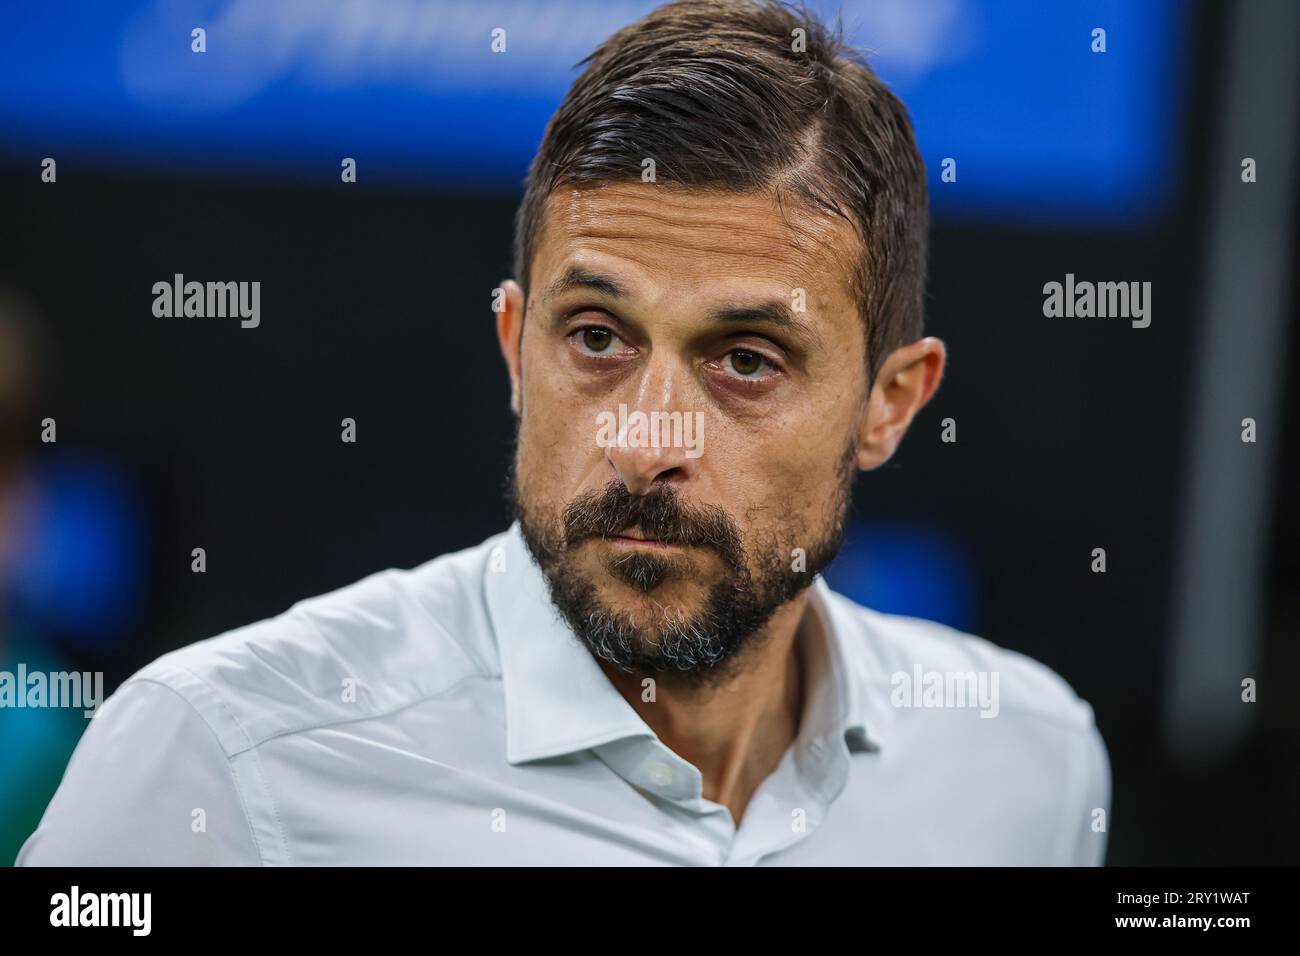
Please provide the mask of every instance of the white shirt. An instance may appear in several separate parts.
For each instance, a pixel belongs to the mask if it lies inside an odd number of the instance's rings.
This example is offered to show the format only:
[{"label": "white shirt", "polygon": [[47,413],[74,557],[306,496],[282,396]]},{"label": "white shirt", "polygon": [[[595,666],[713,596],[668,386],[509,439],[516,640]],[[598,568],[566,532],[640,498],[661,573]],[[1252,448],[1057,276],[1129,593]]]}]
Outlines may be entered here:
[{"label": "white shirt", "polygon": [[[700,865],[1095,865],[1103,860],[1110,793],[1109,764],[1091,709],[1051,670],[1024,656],[937,624],[871,612],[832,592],[820,578],[813,585],[814,624],[798,642],[806,664],[806,706],[797,739],[755,793],[737,831],[728,808],[702,797],[700,771],[663,745],[559,618],[516,526],[474,548],[407,570],[388,570],[266,620],[166,654],[125,681],[89,725],[39,826],[20,851],[18,865],[655,864]],[[926,697],[903,678],[936,687],[943,674],[983,675],[997,706],[918,706]]]}]

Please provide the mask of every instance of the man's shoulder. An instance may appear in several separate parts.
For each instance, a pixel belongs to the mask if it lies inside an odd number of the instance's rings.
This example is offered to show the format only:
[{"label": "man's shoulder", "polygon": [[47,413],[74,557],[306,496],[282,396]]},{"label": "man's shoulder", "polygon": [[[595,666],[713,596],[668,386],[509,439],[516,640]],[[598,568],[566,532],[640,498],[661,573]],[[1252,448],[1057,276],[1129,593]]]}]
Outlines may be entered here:
[{"label": "man's shoulder", "polygon": [[869,685],[874,694],[897,694],[901,685],[913,693],[924,693],[912,687],[918,679],[941,686],[983,676],[987,683],[996,689],[998,713],[1004,720],[1048,723],[1084,735],[1096,732],[1093,710],[1055,670],[1023,653],[997,645],[991,641],[935,621],[873,610],[827,588],[826,593],[838,626],[847,632],[844,638],[855,643],[856,680]]},{"label": "man's shoulder", "polygon": [[999,852],[1015,847],[1014,858],[1054,865],[1100,865],[1104,859],[1111,787],[1110,760],[1091,708],[1058,673],[1034,658],[940,623],[870,610],[828,590],[827,604],[861,697],[869,736],[874,729],[882,745],[881,773],[891,766],[900,774],[921,767],[928,793],[972,791],[961,799],[962,813],[949,815],[955,837],[969,838],[973,819]]},{"label": "man's shoulder", "polygon": [[180,648],[157,659],[128,678],[122,688],[138,682],[159,682],[182,696],[208,721],[229,756],[282,734],[389,713],[444,692],[467,680],[499,677],[499,661],[483,595],[483,573],[501,535],[470,548],[435,558],[415,568],[383,570],[332,592],[299,601],[283,613]]}]

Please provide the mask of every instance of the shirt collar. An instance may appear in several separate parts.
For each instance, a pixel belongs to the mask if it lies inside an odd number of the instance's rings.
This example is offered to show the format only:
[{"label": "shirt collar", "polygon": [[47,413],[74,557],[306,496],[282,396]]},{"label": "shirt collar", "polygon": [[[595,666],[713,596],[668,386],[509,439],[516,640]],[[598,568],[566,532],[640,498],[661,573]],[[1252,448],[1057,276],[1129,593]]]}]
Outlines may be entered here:
[{"label": "shirt collar", "polygon": [[837,732],[843,735],[852,751],[878,751],[883,745],[895,715],[885,696],[870,694],[867,689],[877,686],[884,665],[875,654],[870,632],[859,618],[846,608],[844,599],[834,593],[820,574],[811,585],[810,605],[821,638],[818,644],[826,653],[827,672],[823,677],[823,683],[832,689],[833,711],[828,707]]},{"label": "shirt collar", "polygon": [[545,579],[528,551],[517,522],[497,543],[500,552],[492,555],[487,563],[485,593],[500,652],[507,722],[507,758],[512,764],[575,752],[620,739],[637,736],[655,737],[651,729],[612,685],[594,659],[566,625],[551,602]]},{"label": "shirt collar", "polygon": [[[517,522],[496,543],[485,570],[485,594],[500,653],[505,700],[508,761],[513,764],[571,753],[636,736],[656,740],[656,735],[616,689],[551,603],[545,579],[531,557]],[[849,626],[828,587],[820,577],[814,582],[811,604],[816,615],[815,642],[806,659],[811,665],[807,672],[811,692],[800,733],[801,742],[836,735],[843,736],[851,749],[876,749],[881,741],[877,731],[888,716],[887,709],[873,708],[862,691],[865,644],[861,632]]]}]

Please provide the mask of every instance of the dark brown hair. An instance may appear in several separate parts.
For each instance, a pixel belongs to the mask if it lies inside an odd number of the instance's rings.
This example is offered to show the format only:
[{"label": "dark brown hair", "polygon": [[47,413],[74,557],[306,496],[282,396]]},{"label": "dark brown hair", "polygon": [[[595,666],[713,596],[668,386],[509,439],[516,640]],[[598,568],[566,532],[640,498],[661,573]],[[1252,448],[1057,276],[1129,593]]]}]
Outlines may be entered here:
[{"label": "dark brown hair", "polygon": [[615,33],[581,63],[585,68],[550,121],[530,169],[516,224],[514,274],[527,294],[530,266],[546,198],[560,186],[640,179],[643,158],[655,158],[657,180],[695,188],[739,191],[770,190],[780,199],[791,196],[849,220],[863,241],[853,282],[866,328],[870,381],[889,352],[921,336],[928,222],[926,175],[905,108],[854,50],[806,10],[767,0],[675,0]]}]

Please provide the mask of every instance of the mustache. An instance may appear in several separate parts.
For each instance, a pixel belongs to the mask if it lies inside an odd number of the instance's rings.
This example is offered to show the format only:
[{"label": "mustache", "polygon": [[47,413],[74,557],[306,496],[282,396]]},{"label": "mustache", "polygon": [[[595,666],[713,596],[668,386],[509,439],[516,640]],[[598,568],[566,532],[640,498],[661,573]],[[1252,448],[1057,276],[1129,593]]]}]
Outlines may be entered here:
[{"label": "mustache", "polygon": [[632,495],[622,482],[613,481],[600,492],[590,491],[579,496],[566,507],[563,516],[565,545],[570,548],[587,539],[615,537],[635,525],[645,535],[668,543],[711,548],[734,570],[743,566],[743,549],[738,528],[726,511],[716,506],[696,506],[685,503],[678,491],[670,486],[661,486],[644,495]]}]

